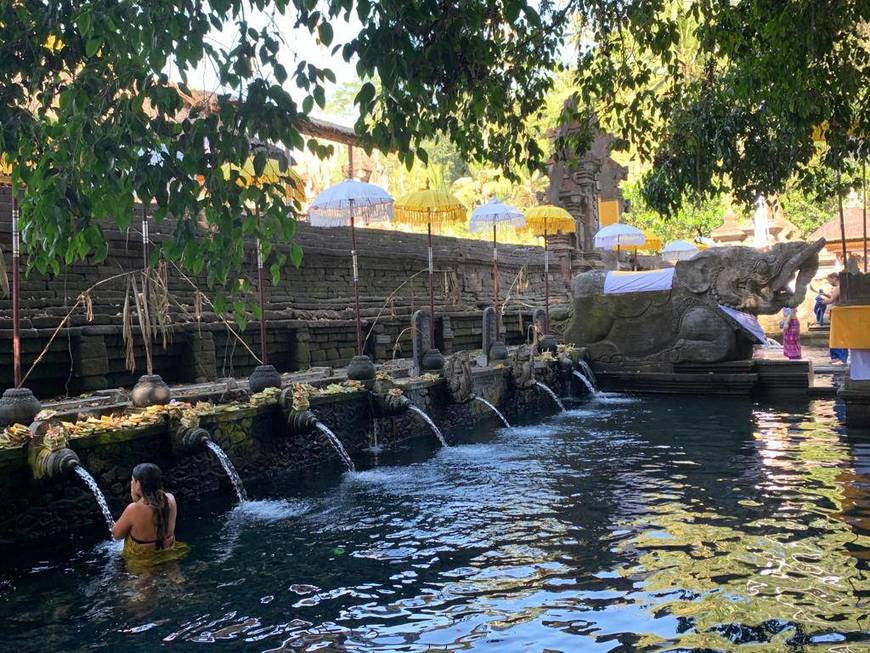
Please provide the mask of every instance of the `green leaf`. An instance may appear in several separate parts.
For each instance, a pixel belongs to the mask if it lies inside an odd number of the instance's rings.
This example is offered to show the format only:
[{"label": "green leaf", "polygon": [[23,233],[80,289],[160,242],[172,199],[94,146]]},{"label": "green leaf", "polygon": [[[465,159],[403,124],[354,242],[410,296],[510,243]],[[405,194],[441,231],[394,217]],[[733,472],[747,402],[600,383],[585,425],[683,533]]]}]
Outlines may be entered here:
[{"label": "green leaf", "polygon": [[102,39],[97,37],[98,38],[92,38],[87,40],[85,48],[85,53],[88,58],[93,57],[99,50],[102,44]]},{"label": "green leaf", "polygon": [[325,22],[321,22],[318,26],[318,36],[320,41],[323,45],[328,47],[332,43],[333,37],[333,28],[329,23]]},{"label": "green leaf", "polygon": [[301,264],[303,256],[303,252],[301,247],[297,243],[292,243],[290,247],[289,254],[290,260],[293,265],[298,268]]}]

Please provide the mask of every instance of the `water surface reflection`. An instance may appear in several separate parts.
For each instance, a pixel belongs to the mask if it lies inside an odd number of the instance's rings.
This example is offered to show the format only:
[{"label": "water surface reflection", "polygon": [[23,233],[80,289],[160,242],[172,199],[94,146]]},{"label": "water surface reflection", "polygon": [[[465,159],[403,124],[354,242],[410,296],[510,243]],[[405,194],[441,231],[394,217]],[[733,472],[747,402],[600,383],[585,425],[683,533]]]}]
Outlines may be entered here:
[{"label": "water surface reflection", "polygon": [[505,651],[868,650],[870,635],[870,438],[839,429],[830,402],[774,407],[741,400],[635,399],[605,395],[540,424],[456,434],[459,445],[440,450],[432,438],[378,456],[379,466],[348,474],[328,472],[302,483],[289,475],[251,493],[267,500],[234,509],[219,500],[182,508],[182,536],[192,544],[192,555],[180,565],[143,578],[127,575],[113,547],[89,548],[63,563],[36,564],[7,573],[2,593],[6,646],[16,651],[197,649],[269,651],[447,651],[472,649]]}]

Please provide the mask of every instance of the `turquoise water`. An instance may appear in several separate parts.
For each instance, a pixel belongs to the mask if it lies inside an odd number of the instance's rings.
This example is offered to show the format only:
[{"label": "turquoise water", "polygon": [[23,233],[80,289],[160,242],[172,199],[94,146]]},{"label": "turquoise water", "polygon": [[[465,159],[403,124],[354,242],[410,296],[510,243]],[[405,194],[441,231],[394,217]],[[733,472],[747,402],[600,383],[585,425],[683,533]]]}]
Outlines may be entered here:
[{"label": "turquoise water", "polygon": [[401,449],[355,460],[360,471],[350,474],[337,465],[247,488],[254,501],[235,507],[230,496],[180,506],[178,536],[191,544],[191,555],[180,564],[144,577],[126,573],[116,544],[66,544],[0,574],[1,649],[15,651],[460,651],[868,651],[870,641],[870,436],[840,428],[831,402],[767,405],[741,400],[708,400],[668,397],[637,399],[604,395],[537,424],[500,428],[494,420],[470,431],[448,434],[455,446],[442,449],[432,437],[416,439]]}]

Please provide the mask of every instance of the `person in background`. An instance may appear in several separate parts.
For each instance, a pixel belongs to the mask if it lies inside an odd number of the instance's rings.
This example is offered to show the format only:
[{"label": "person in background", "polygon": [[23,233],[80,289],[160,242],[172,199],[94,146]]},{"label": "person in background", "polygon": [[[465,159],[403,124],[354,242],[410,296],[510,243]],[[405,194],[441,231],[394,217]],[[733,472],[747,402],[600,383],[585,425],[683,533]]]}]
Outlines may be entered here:
[{"label": "person in background", "polygon": [[797,360],[801,358],[800,332],[800,322],[798,318],[796,309],[787,307],[783,309],[783,319],[780,324],[783,330],[783,352],[786,357],[791,360]]},{"label": "person in background", "polygon": [[821,289],[814,292],[817,292],[815,299],[814,307],[813,309],[816,322],[819,326],[824,326],[825,322],[825,315],[827,308],[825,304],[825,299],[829,296],[826,294]]},{"label": "person in background", "polygon": [[174,496],[164,490],[161,471],[158,466],[150,463],[143,463],[134,468],[131,475],[130,490],[132,500],[114,526],[112,533],[113,539],[124,539],[124,556],[127,561],[142,566],[149,566],[177,558],[186,553],[187,546],[175,540],[175,530],[177,514],[177,506]]},{"label": "person in background", "polygon": [[[831,285],[831,290],[823,302],[826,308],[838,305],[840,300],[839,275],[836,273],[830,273],[827,278]],[[848,361],[848,349],[838,348],[831,348],[829,349],[832,364],[846,364]]]}]

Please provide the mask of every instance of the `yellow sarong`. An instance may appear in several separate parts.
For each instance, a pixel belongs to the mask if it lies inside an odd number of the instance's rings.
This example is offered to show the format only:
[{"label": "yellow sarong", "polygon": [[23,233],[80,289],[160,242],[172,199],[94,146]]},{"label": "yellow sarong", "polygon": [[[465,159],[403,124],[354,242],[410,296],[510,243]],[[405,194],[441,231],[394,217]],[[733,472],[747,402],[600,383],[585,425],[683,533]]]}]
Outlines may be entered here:
[{"label": "yellow sarong", "polygon": [[834,306],[831,311],[830,348],[856,349],[870,349],[870,306],[861,305],[853,306]]},{"label": "yellow sarong", "polygon": [[136,542],[128,535],[125,539],[123,553],[126,564],[131,571],[138,572],[169,562],[179,560],[188,554],[189,548],[186,543],[175,541],[171,547],[162,549],[155,549],[153,543],[143,544]]}]

